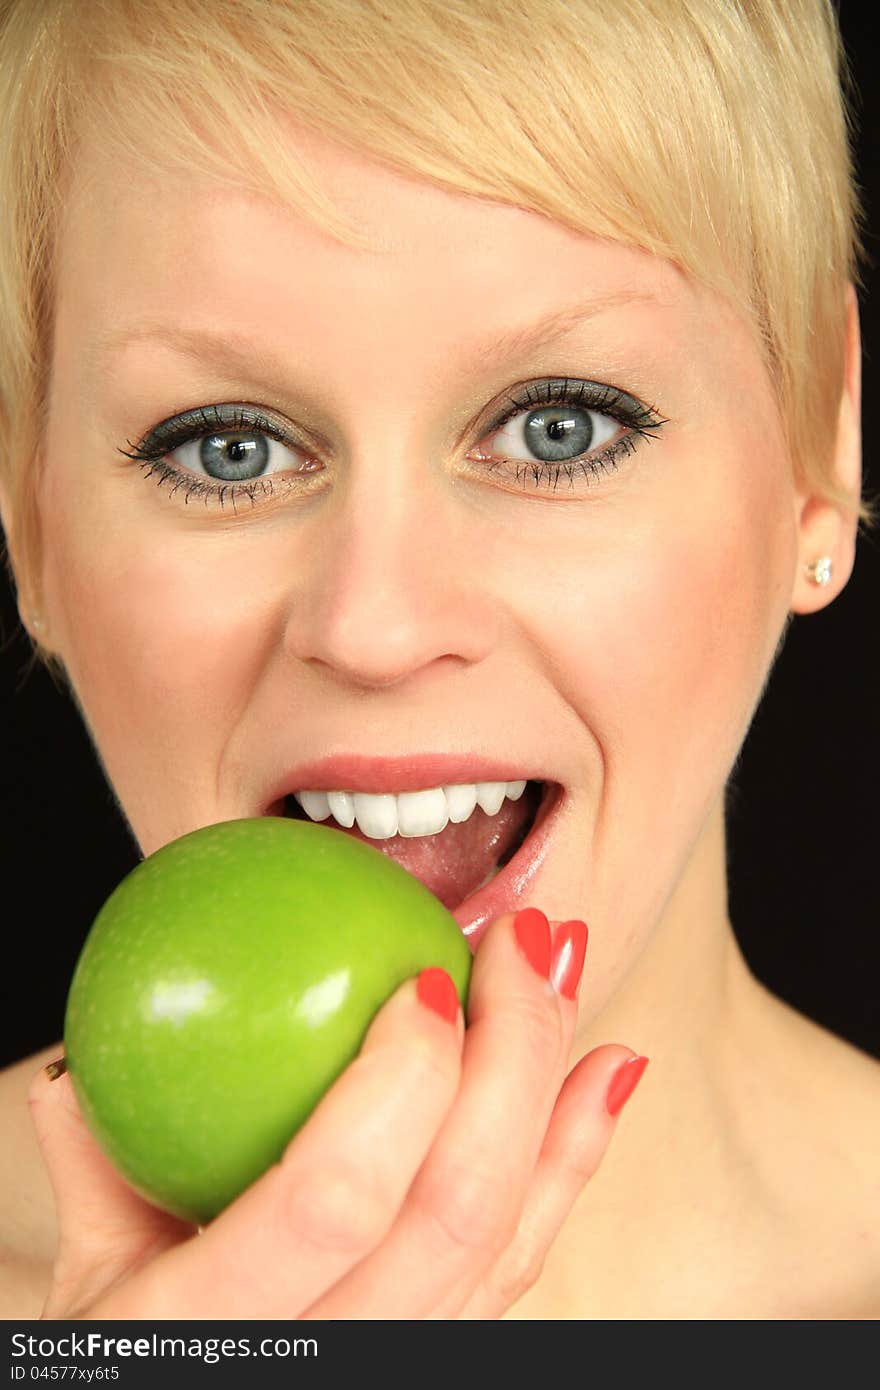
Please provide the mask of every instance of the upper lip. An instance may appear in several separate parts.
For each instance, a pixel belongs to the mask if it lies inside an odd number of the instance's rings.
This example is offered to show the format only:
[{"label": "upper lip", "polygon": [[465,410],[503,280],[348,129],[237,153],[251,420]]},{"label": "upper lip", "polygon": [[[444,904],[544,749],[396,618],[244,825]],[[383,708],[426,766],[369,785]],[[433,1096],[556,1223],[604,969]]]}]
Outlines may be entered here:
[{"label": "upper lip", "polygon": [[473,782],[504,782],[524,779],[541,781],[550,780],[543,772],[529,771],[524,762],[493,759],[474,753],[454,754],[424,754],[372,757],[356,754],[341,754],[297,764],[278,778],[267,797],[267,810],[291,792],[307,790],[344,790],[352,792],[375,793],[417,791],[440,786],[466,784]]}]

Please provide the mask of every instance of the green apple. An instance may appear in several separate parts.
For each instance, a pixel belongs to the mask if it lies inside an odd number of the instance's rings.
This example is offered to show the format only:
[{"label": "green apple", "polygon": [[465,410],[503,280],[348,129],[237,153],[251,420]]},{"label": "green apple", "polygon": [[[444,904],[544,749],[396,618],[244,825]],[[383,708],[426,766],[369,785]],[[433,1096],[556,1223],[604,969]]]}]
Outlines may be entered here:
[{"label": "green apple", "polygon": [[273,817],[222,822],[185,835],[146,858],[116,887],[95,920],[72,979],[64,1027],[67,1064],[84,1117],[103,1150],[135,1189],[163,1209],[201,1224],[209,1220],[279,1159],[291,1138],[358,1050],[374,1015],[399,984],[429,965],[447,969],[465,1006],[472,953],[453,916],[416,878],[378,850],[323,824]]}]

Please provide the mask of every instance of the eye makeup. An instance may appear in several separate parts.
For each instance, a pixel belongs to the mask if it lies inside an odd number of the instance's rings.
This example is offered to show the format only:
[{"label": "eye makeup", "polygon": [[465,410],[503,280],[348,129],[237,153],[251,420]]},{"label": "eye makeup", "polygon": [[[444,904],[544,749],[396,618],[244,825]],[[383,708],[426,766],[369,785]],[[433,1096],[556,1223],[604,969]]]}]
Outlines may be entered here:
[{"label": "eye makeup", "polygon": [[[480,442],[505,430],[519,413],[525,416],[521,440],[513,441],[529,452],[520,456],[501,455],[478,447],[466,456],[468,463],[505,485],[522,489],[557,488],[567,478],[569,491],[581,486],[580,478],[590,486],[612,471],[646,439],[655,438],[666,421],[656,410],[616,387],[587,380],[557,377],[528,382],[506,395],[507,406],[491,421]],[[182,490],[185,502],[198,497],[221,506],[246,496],[254,507],[281,487],[287,492],[310,493],[309,480],[327,471],[310,447],[263,414],[257,407],[240,404],[215,404],[184,412],[158,424],[139,442],[117,452],[141,464],[147,478],[155,476],[158,487],[169,483],[171,496]],[[277,473],[266,473],[268,449],[253,441],[269,439],[300,455],[299,465]],[[173,453],[201,440],[200,472],[170,458]],[[616,428],[615,438],[610,437],[608,421]],[[212,466],[221,475],[215,478],[206,470]],[[218,455],[212,460],[204,456],[212,450]]]}]

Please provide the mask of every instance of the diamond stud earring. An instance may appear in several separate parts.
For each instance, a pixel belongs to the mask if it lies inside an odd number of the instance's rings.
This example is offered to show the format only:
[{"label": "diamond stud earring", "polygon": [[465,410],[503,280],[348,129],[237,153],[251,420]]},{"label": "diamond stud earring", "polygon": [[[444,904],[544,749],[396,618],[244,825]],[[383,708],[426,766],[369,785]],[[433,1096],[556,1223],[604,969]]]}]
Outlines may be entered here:
[{"label": "diamond stud earring", "polygon": [[832,560],[830,556],[824,556],[804,567],[809,579],[816,584],[822,586],[826,585],[830,582],[832,574]]}]

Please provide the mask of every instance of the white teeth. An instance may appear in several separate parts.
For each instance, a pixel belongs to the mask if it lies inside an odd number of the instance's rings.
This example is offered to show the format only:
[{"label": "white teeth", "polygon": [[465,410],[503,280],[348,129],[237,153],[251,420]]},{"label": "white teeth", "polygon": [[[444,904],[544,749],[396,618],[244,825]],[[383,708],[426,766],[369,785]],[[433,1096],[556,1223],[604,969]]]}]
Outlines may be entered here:
[{"label": "white teeth", "polygon": [[457,824],[468,820],[475,810],[477,803],[477,788],[475,784],[445,786],[443,789],[449,809],[449,820],[453,823]]},{"label": "white teeth", "polygon": [[294,795],[302,808],[313,821],[322,821],[328,818],[333,814],[331,810],[328,795],[325,791],[303,791]]},{"label": "white teeth", "polygon": [[[446,827],[449,819],[449,811],[446,797],[442,787],[422,791],[403,793],[388,798],[397,803],[399,820],[398,833],[403,837],[414,837],[438,833]],[[372,831],[363,830],[365,834],[372,834]]]},{"label": "white teeth", "polygon": [[327,793],[329,808],[331,813],[340,825],[346,828],[352,828],[355,819],[354,802],[353,794],[345,791],[333,791]]},{"label": "white teeth", "polygon": [[363,833],[371,838],[382,839],[391,837],[397,834],[399,829],[398,799],[392,794],[375,795],[359,793],[354,793],[352,797],[354,810],[354,817]]},{"label": "white teeth", "polygon": [[332,815],[341,827],[351,828],[355,821],[363,834],[372,839],[386,839],[398,834],[406,838],[440,833],[451,822],[457,824],[468,820],[478,805],[489,815],[496,815],[506,797],[518,801],[526,788],[526,779],[508,782],[488,782],[451,786],[397,794],[371,794],[342,791],[300,791],[292,794],[312,821],[322,821]]},{"label": "white teeth", "polygon": [[476,794],[478,803],[487,815],[495,815],[499,810],[504,800],[507,789],[507,783],[499,782],[481,782],[476,785]]}]

